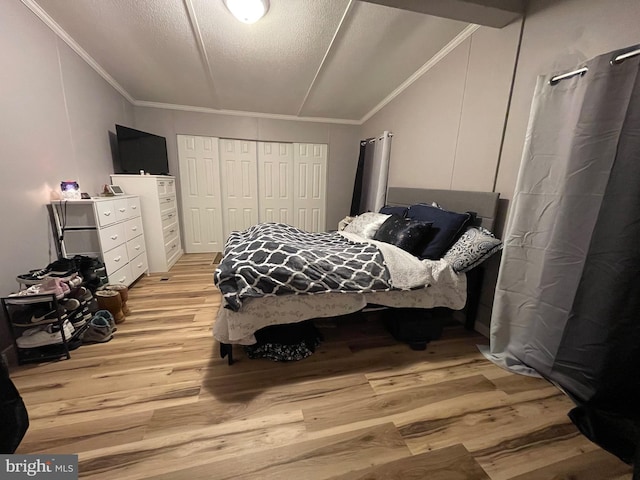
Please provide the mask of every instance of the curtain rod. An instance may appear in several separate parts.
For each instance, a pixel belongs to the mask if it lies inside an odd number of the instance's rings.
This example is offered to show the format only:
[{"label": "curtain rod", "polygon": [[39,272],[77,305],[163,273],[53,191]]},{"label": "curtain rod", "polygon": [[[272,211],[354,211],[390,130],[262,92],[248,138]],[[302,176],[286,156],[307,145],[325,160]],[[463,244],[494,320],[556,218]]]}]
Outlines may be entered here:
[{"label": "curtain rod", "polygon": [[551,85],[555,85],[564,79],[570,78],[577,75],[584,75],[588,70],[587,66],[579,69],[559,75],[553,77],[549,80],[549,84]]},{"label": "curtain rod", "polygon": [[[573,71],[558,75],[552,77],[549,81],[549,85],[555,85],[561,81],[561,80],[573,77],[577,75],[583,76],[589,70],[586,66],[579,69]],[[632,51],[619,55],[613,58],[610,62],[611,65],[618,65],[622,63],[627,59],[636,56],[640,54],[640,48]]]},{"label": "curtain rod", "polygon": [[636,49],[636,50],[631,51],[617,56],[610,61],[610,65],[615,65],[619,64],[623,62],[627,59],[640,54],[640,49]]},{"label": "curtain rod", "polygon": [[[369,138],[371,139],[362,140],[361,142],[362,144],[371,143],[375,143],[376,141],[376,138]],[[394,134],[390,132],[386,135],[389,137],[393,137],[394,135]],[[384,140],[384,136],[380,136],[377,140],[380,141]]]}]

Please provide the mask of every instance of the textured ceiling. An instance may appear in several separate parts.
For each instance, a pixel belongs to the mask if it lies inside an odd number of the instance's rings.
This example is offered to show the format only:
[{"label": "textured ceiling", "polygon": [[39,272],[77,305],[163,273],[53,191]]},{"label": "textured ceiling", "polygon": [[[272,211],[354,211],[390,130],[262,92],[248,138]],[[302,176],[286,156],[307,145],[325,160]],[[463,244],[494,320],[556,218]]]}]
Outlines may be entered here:
[{"label": "textured ceiling", "polygon": [[232,17],[221,0],[22,0],[55,30],[117,88],[137,104],[170,104],[180,108],[195,108],[329,119],[358,123],[373,111],[402,84],[469,29],[468,23],[356,0],[271,0],[268,14],[254,25],[243,24]]}]

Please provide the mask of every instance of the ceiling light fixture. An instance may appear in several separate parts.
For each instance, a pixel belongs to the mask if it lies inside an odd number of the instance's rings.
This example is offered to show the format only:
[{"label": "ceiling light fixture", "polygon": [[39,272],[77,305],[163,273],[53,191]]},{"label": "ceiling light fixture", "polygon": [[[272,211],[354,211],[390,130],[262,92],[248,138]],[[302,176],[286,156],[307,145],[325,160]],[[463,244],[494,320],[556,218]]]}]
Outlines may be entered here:
[{"label": "ceiling light fixture", "polygon": [[264,16],[268,10],[269,6],[269,0],[224,0],[224,2],[230,12],[239,20],[244,23],[250,24],[254,23]]}]

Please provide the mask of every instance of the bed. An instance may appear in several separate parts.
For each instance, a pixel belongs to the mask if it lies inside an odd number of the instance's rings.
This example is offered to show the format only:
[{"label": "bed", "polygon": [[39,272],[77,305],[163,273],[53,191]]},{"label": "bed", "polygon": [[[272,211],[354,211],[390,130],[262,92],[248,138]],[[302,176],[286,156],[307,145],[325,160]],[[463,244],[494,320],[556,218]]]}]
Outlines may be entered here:
[{"label": "bed", "polygon": [[[227,241],[222,260],[214,275],[214,281],[223,294],[223,300],[214,325],[213,334],[220,344],[220,354],[232,363],[232,344],[251,345],[256,342],[255,332],[269,326],[295,323],[317,318],[338,317],[360,311],[369,306],[409,309],[421,311],[442,307],[453,310],[465,310],[467,328],[473,327],[482,275],[480,268],[473,268],[464,273],[453,267],[451,259],[418,257],[402,248],[364,234],[355,223],[341,231],[312,234],[281,224],[260,224],[242,232],[234,232]],[[447,212],[474,212],[465,229],[472,225],[489,230],[493,229],[499,198],[499,193],[402,188],[391,187],[387,195],[387,213],[421,205],[435,205]],[[377,236],[393,220],[383,214],[375,227]],[[406,220],[413,228],[424,222]],[[491,248],[495,251],[502,243],[493,242]],[[381,229],[382,216],[387,221]]]}]

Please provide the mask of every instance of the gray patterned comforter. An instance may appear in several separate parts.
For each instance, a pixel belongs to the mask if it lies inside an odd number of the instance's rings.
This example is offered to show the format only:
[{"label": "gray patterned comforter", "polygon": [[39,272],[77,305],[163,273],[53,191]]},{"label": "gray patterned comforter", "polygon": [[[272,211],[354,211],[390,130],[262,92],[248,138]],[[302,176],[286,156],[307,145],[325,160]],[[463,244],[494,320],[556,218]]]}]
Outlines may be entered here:
[{"label": "gray patterned comforter", "polygon": [[226,308],[239,312],[243,299],[288,294],[308,294],[328,292],[366,293],[391,290],[391,279],[382,254],[374,245],[351,241],[336,232],[322,233],[306,232],[285,224],[267,223],[255,225],[244,231],[232,233],[225,244],[222,261],[214,273],[214,282],[221,292],[226,302]]}]

